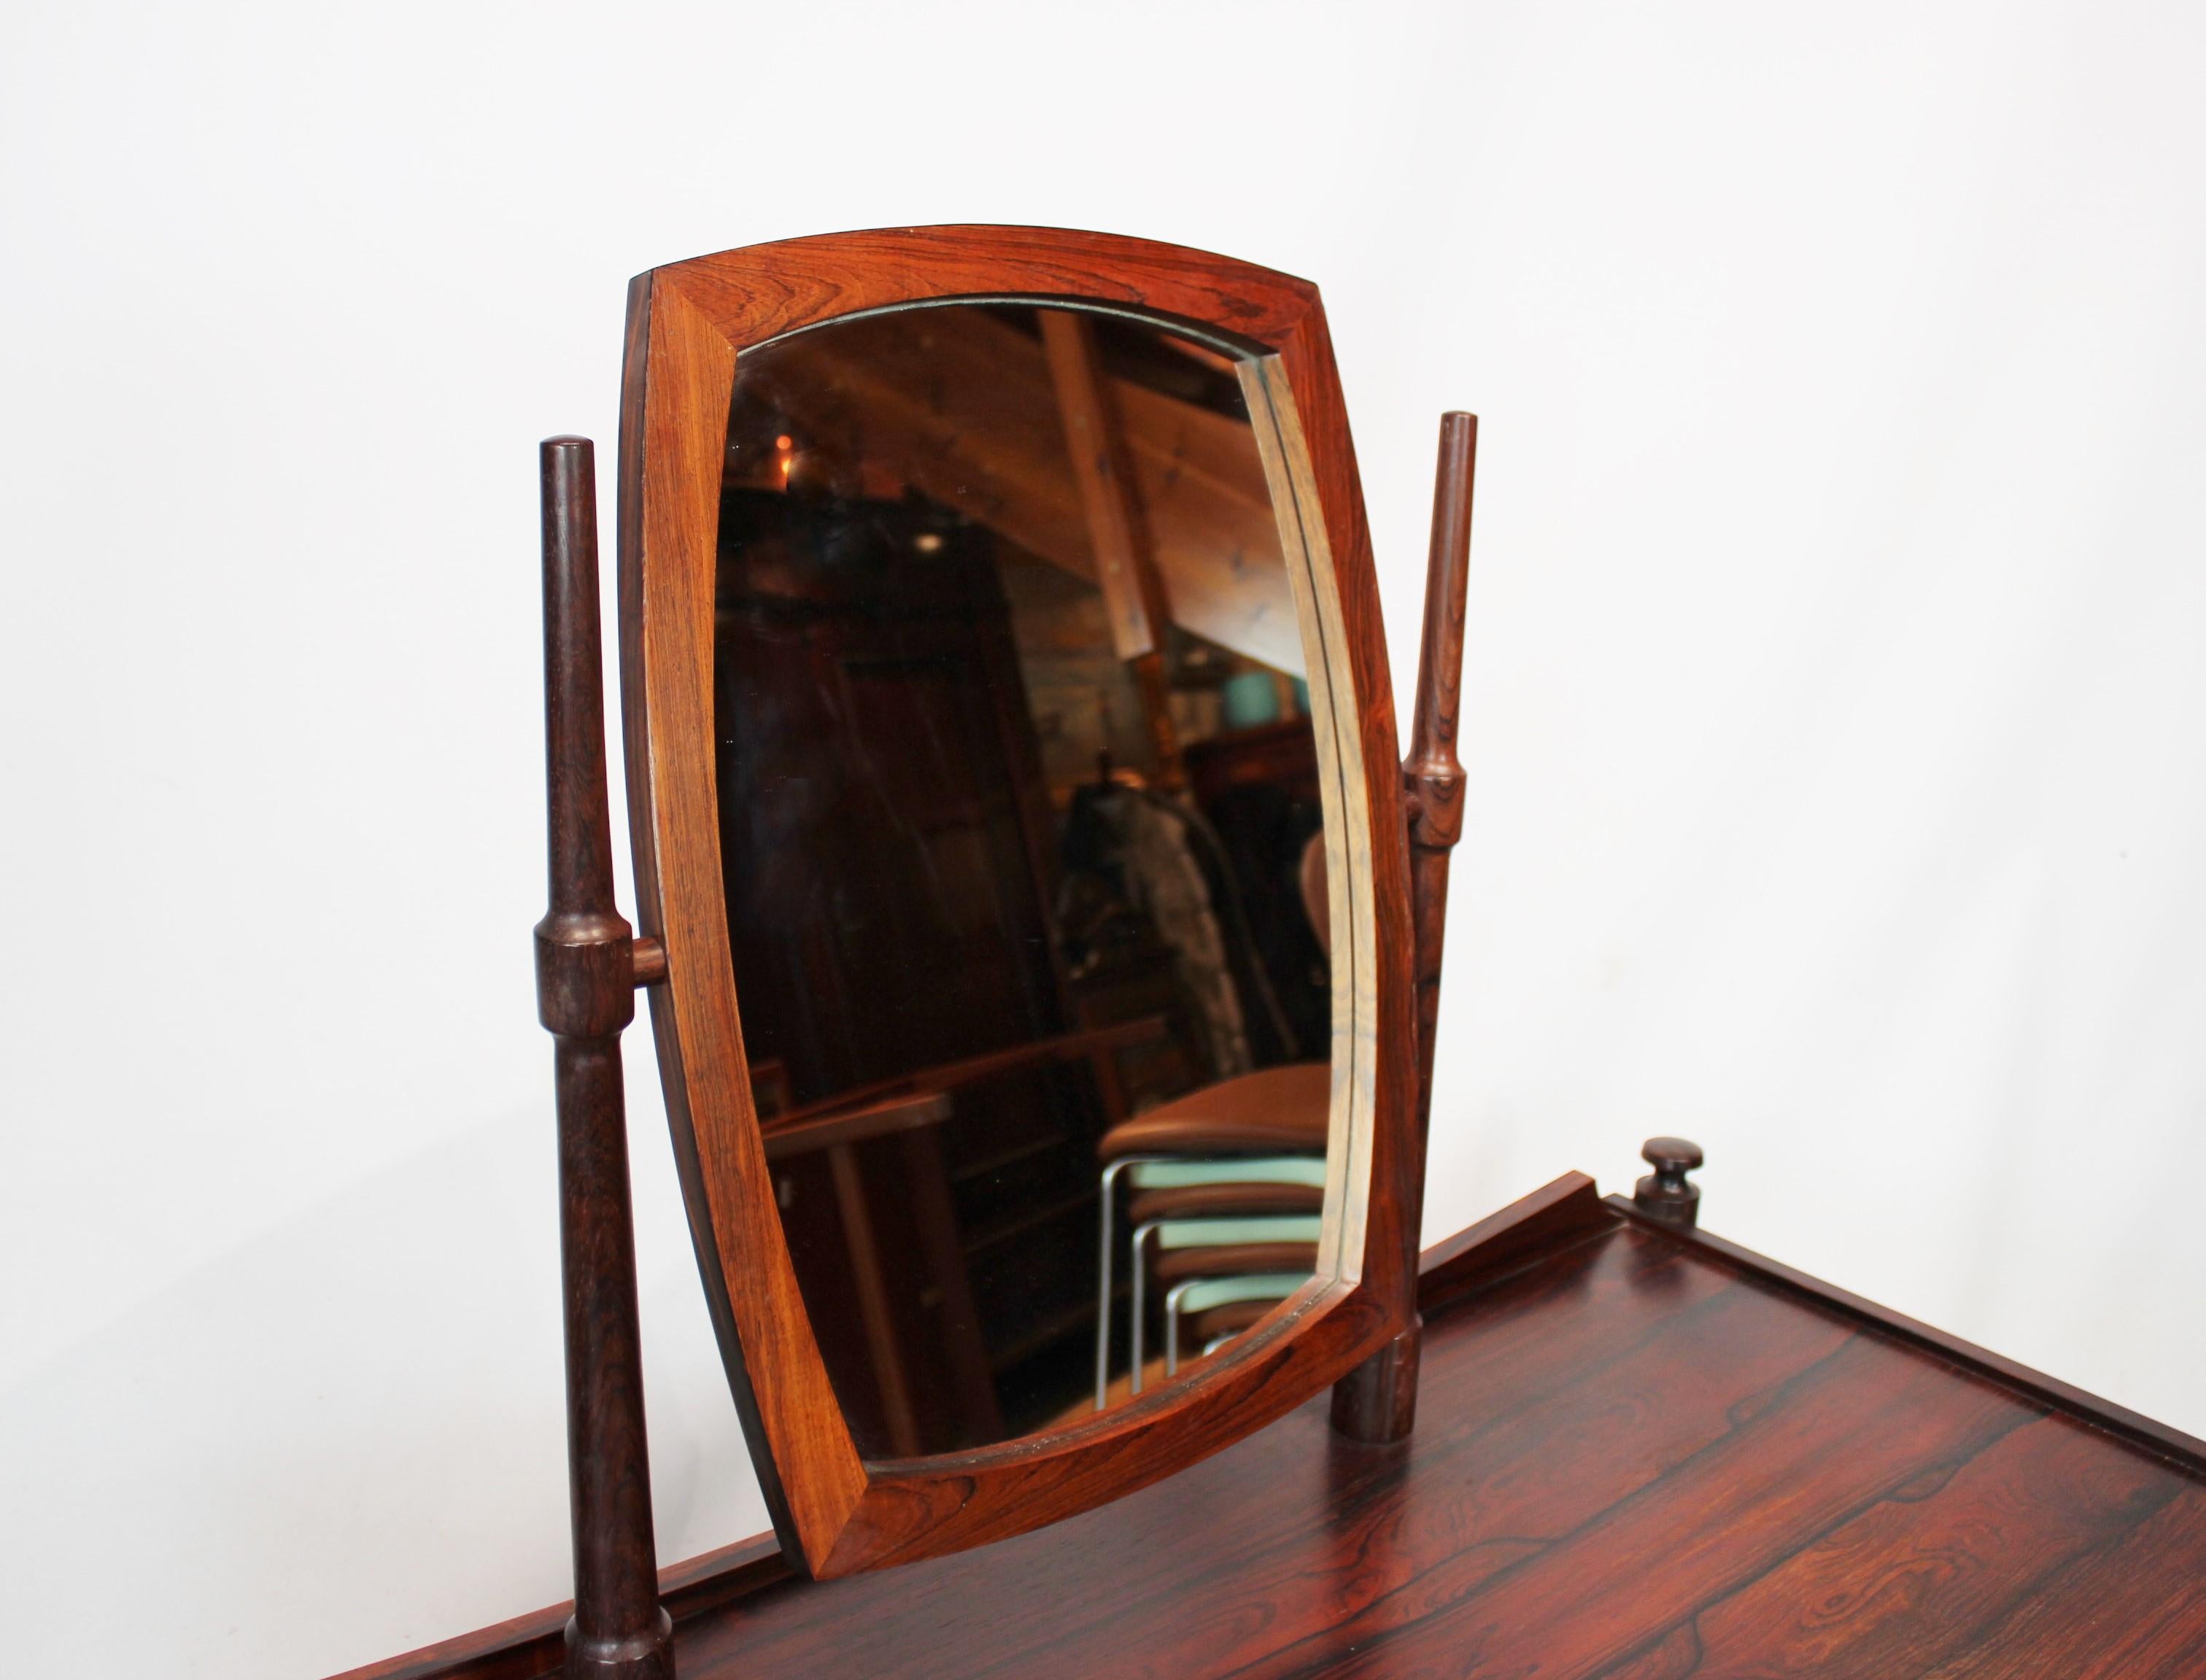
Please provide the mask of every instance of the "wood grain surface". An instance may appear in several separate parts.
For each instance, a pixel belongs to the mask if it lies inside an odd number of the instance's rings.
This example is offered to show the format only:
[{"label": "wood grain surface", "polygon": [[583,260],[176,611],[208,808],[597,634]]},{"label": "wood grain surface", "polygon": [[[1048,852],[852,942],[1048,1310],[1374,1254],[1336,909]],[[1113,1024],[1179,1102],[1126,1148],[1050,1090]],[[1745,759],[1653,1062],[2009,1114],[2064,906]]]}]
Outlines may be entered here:
[{"label": "wood grain surface", "polygon": [[1135,1677],[1444,1676],[1643,1680],[1797,1676],[2073,1677],[2161,1680],[2206,1673],[2206,1483],[2091,1427],[1640,1225],[1610,1223],[1428,1318],[1420,1429],[1399,1445],[1365,1446],[1330,1432],[1316,1403],[1160,1487],[981,1553],[836,1583],[777,1586],[684,1626],[677,1638],[685,1677],[800,1675]]},{"label": "wood grain surface", "polygon": [[[814,1675],[1128,1677],[1445,1676],[1582,1680],[2181,1680],[2206,1674],[2206,1471],[2113,1434],[2087,1396],[2068,1408],[1973,1366],[1993,1357],[1959,1343],[1935,1350],[1815,1299],[1814,1282],[1625,1217],[1573,1173],[1424,1254],[1424,1391],[1417,1433],[1387,1446],[1343,1439],[1314,1403],[1162,1486],[991,1549],[825,1584],[765,1577],[754,1554],[707,1606],[670,1596],[684,1680]],[[358,1680],[534,1680],[557,1654],[539,1632],[539,1667],[507,1651],[429,1666],[426,1652]]]},{"label": "wood grain surface", "polygon": [[1624,1217],[1651,1222],[1703,1252],[1782,1285],[1826,1308],[1927,1350],[1934,1355],[2010,1386],[2050,1408],[2088,1418],[2098,1427],[2202,1476],[2206,1476],[2206,1440],[2110,1402],[1708,1232],[1676,1224],[1640,1206],[1635,1199],[1613,1194],[1603,1200],[1607,1206]]},{"label": "wood grain surface", "polygon": [[1780,1676],[2114,1676],[2153,1680],[2206,1673],[2206,1483],[2082,1423],[1639,1225],[1608,1224],[1428,1319],[1421,1424],[1402,1444],[1371,1447],[1332,1433],[1317,1403],[1156,1489],[981,1553],[835,1583],[775,1587],[685,1626],[677,1638],[683,1676],[1511,1676],[1511,1680],[1686,1680]]}]

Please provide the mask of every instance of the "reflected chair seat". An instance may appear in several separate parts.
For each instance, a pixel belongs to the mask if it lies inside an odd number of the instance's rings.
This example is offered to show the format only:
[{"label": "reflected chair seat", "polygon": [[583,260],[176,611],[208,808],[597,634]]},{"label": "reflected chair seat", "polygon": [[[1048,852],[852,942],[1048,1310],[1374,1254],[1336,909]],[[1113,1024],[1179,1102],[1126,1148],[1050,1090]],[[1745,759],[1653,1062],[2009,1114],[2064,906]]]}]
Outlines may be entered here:
[{"label": "reflected chair seat", "polygon": [[[1318,1191],[1321,1205],[1326,1176],[1324,1155],[1316,1152],[1289,1154],[1201,1156],[1143,1154],[1121,1157],[1105,1166],[1104,1177],[1108,1182],[1123,1171],[1133,1189],[1141,1193],[1199,1189],[1217,1191],[1258,1187],[1285,1198],[1295,1191]],[[1189,1195],[1172,1205],[1170,1217],[1193,1217],[1192,1209],[1207,1204],[1205,1199]],[[1219,1213],[1255,1211],[1219,1205]]]},{"label": "reflected chair seat", "polygon": [[[1171,1284],[1171,1294],[1176,1298],[1195,1283],[1216,1282],[1225,1272],[1246,1272],[1248,1268],[1214,1264],[1213,1256],[1262,1248],[1276,1250],[1302,1269],[1280,1296],[1292,1292],[1314,1268],[1321,1220],[1316,1215],[1172,1219],[1137,1226],[1133,1236],[1131,1333],[1134,1392],[1141,1393],[1145,1335],[1145,1308],[1149,1267],[1146,1252],[1153,1243],[1158,1254],[1158,1282],[1167,1282],[1162,1269],[1168,1261],[1175,1264],[1180,1281]],[[1168,1370],[1177,1363],[1173,1339],[1168,1330],[1166,1340]],[[1231,1294],[1207,1304],[1221,1304]]]},{"label": "reflected chair seat", "polygon": [[[1256,1241],[1305,1244],[1315,1242],[1327,1176],[1322,1153],[1184,1158],[1150,1155],[1122,1156],[1105,1165],[1100,1183],[1101,1239],[1097,1314],[1096,1408],[1108,1404],[1113,1278],[1114,1181],[1123,1173],[1134,1190],[1130,1248],[1134,1314],[1141,1314],[1145,1286],[1142,1253],[1146,1233],[1176,1232],[1173,1246],[1231,1245]],[[1196,1237],[1196,1228],[1213,1221],[1219,1228]]]},{"label": "reflected chair seat", "polygon": [[[1199,1277],[1178,1284],[1167,1292],[1166,1302],[1166,1368],[1167,1376],[1178,1374],[1183,1327],[1186,1315],[1238,1305],[1261,1305],[1266,1309],[1287,1297],[1309,1280],[1311,1272],[1307,1268],[1274,1272],[1253,1272],[1232,1277]],[[1198,1344],[1209,1352],[1208,1343]]]},{"label": "reflected chair seat", "polygon": [[1131,1155],[1207,1155],[1307,1150],[1321,1153],[1326,1149],[1331,1095],[1331,1069],[1328,1062],[1291,1063],[1237,1075],[1181,1096],[1112,1127],[1099,1143],[1099,1155],[1106,1163]]},{"label": "reflected chair seat", "polygon": [[1279,1303],[1276,1298],[1259,1297],[1218,1305],[1188,1315],[1184,1320],[1184,1333],[1188,1340],[1207,1350],[1216,1343],[1251,1328]]},{"label": "reflected chair seat", "polygon": [[1235,1245],[1179,1249],[1160,1254],[1154,1269],[1158,1283],[1166,1288],[1166,1373],[1177,1375],[1183,1346],[1189,1341],[1203,1357],[1249,1326],[1314,1276],[1318,1252],[1315,1243],[1254,1242]]},{"label": "reflected chair seat", "polygon": [[1317,1253],[1315,1243],[1279,1242],[1251,1242],[1169,1251],[1158,1255],[1152,1274],[1159,1284],[1175,1284],[1192,1278],[1235,1277],[1260,1273],[1298,1272],[1306,1276],[1315,1272]]},{"label": "reflected chair seat", "polygon": [[1213,1183],[1189,1183],[1141,1189],[1127,1204],[1128,1220],[1135,1226],[1166,1218],[1244,1215],[1287,1215],[1318,1213],[1322,1207],[1323,1184],[1238,1181]]}]

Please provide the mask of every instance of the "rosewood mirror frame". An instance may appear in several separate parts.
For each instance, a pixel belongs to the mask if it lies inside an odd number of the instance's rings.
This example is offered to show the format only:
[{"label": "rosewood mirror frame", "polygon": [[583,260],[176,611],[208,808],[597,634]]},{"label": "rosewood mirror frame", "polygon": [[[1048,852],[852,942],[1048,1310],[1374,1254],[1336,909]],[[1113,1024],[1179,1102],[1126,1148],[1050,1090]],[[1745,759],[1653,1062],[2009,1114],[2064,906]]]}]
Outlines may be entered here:
[{"label": "rosewood mirror frame", "polygon": [[[945,1552],[1026,1531],[1124,1495],[1232,1443],[1357,1370],[1401,1411],[1414,1379],[1416,1253],[1424,1167],[1409,850],[1391,684],[1365,517],[1337,370],[1317,289],[1307,282],[1207,253],[1128,238],[1056,229],[969,226],[856,232],[757,246],[661,266],[630,287],[620,444],[618,589],[628,801],[641,933],[664,949],[665,974],[649,986],[654,1034],[675,1151],[706,1295],[772,1519],[789,1560],[821,1579]],[[854,1442],[808,1320],[774,1197],[746,1060],[726,920],[712,753],[714,577],[724,432],[738,354],[766,341],[852,314],[955,301],[1084,306],[1120,313],[1251,359],[1243,378],[1303,622],[1336,904],[1333,1111],[1324,1253],[1316,1278],[1255,1328],[1184,1377],[1072,1427],[953,1454],[868,1462]]]}]

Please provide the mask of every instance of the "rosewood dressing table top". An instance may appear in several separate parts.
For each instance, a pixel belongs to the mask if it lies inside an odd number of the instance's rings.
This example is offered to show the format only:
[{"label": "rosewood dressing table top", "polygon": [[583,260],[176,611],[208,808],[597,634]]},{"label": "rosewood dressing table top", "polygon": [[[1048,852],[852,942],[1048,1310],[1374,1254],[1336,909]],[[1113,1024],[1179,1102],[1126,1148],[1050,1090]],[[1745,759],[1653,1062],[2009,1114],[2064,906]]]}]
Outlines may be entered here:
[{"label": "rosewood dressing table top", "polygon": [[[1525,1675],[1661,1680],[1784,1675],[2162,1680],[2206,1673],[2206,1470],[2197,1445],[1696,1232],[1646,1221],[1573,1175],[1431,1253],[1419,1426],[1404,1443],[1374,1448],[1341,1438],[1315,1403],[1173,1479],[1075,1520],[981,1551],[823,1584],[791,1578],[769,1535],[667,1575],[683,1675],[1136,1676]],[[557,1673],[565,1606],[369,1671],[385,1680]]]},{"label": "rosewood dressing table top", "polygon": [[[1696,1147],[1660,1138],[1630,1199],[1573,1174],[1416,1255],[1449,853],[1463,819],[1454,742],[1476,422],[1444,420],[1415,723],[1398,753],[1364,515],[1321,306],[1308,283],[1185,248],[1042,229],[891,229],[748,248],[652,271],[632,290],[621,456],[621,671],[640,931],[612,908],[589,444],[545,445],[552,911],[538,930],[541,1011],[557,1043],[576,1602],[367,1670],[366,1676],[2206,1676],[2206,1445],[1701,1233]],[[702,1279],[777,1533],[655,1573],[617,1041],[647,991]]]}]

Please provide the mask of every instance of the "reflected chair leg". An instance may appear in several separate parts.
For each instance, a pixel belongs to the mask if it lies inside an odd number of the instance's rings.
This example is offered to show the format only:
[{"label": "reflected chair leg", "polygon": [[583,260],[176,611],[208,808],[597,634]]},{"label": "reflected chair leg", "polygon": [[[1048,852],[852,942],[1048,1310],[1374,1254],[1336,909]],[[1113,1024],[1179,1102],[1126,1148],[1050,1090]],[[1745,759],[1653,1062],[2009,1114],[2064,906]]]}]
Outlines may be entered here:
[{"label": "reflected chair leg", "polygon": [[1113,1191],[1119,1163],[1113,1163],[1103,1169],[1100,1187],[1100,1228],[1095,1363],[1095,1408],[1099,1412],[1108,1407],[1108,1366],[1112,1342]]},{"label": "reflected chair leg", "polygon": [[1183,1296],[1194,1280],[1176,1284],[1167,1294],[1166,1302],[1166,1369],[1167,1377],[1178,1375],[1181,1304]]},{"label": "reflected chair leg", "polygon": [[1142,1391],[1145,1360],[1145,1342],[1146,1268],[1143,1263],[1143,1248],[1148,1236],[1159,1228],[1156,1221],[1136,1228],[1131,1246],[1131,1366],[1130,1391],[1137,1395]]},{"label": "reflected chair leg", "polygon": [[1101,1231],[1099,1258],[1099,1285],[1096,1365],[1096,1410],[1107,1408],[1109,1384],[1108,1369],[1112,1340],[1112,1265],[1116,1179],[1122,1170],[1166,1158],[1143,1156],[1123,1158],[1108,1165],[1101,1174],[1100,1196]]}]

